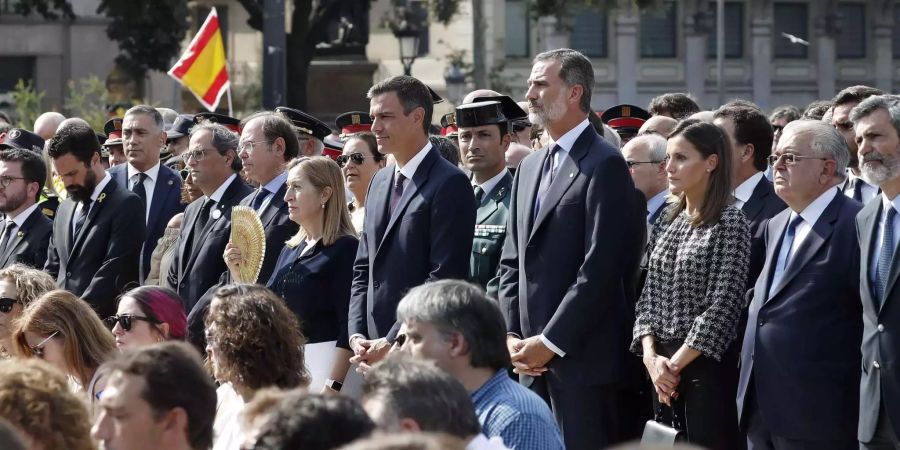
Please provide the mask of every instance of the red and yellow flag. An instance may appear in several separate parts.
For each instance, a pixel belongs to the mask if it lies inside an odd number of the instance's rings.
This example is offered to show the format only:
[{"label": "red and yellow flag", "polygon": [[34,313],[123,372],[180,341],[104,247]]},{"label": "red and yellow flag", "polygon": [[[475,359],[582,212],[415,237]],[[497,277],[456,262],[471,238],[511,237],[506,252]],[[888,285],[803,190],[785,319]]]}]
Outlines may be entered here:
[{"label": "red and yellow flag", "polygon": [[175,64],[168,74],[193,93],[204,107],[211,111],[215,110],[221,97],[229,88],[230,84],[223,40],[216,9],[212,8],[210,13],[183,55]]}]

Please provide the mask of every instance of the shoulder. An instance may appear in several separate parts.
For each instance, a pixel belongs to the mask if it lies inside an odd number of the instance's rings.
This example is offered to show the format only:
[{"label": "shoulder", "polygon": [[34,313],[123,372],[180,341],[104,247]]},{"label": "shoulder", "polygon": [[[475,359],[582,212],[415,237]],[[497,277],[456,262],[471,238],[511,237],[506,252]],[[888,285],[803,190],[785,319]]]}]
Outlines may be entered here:
[{"label": "shoulder", "polygon": [[164,180],[171,180],[172,184],[176,184],[180,186],[182,183],[182,179],[180,175],[175,171],[165,164],[161,164],[159,171],[159,179]]},{"label": "shoulder", "polygon": [[356,236],[350,235],[344,235],[337,238],[328,248],[332,248],[333,250],[337,252],[353,250],[354,254],[360,240]]},{"label": "shoulder", "polygon": [[749,224],[745,215],[743,212],[732,204],[729,204],[723,209],[717,224],[720,228],[743,230],[749,230]]}]

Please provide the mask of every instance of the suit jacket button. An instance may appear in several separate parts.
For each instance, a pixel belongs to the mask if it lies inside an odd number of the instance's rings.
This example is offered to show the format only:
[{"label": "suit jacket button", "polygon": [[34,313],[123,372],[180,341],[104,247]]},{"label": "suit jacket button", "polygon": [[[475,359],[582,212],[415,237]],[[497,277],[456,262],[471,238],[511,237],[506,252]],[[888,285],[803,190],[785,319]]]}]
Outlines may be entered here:
[{"label": "suit jacket button", "polygon": [[67,278],[71,278],[72,276],[71,272],[67,272],[66,275]]},{"label": "suit jacket button", "polygon": [[760,327],[765,325],[766,322],[764,320],[760,320],[758,324]]},{"label": "suit jacket button", "polygon": [[379,288],[380,286],[380,282],[376,281],[373,282],[373,287],[375,288]]},{"label": "suit jacket button", "polygon": [[877,327],[877,331],[880,332],[884,332],[884,328],[883,324],[878,324]]},{"label": "suit jacket button", "polygon": [[880,369],[880,365],[878,361],[873,361],[873,367],[877,369]]}]

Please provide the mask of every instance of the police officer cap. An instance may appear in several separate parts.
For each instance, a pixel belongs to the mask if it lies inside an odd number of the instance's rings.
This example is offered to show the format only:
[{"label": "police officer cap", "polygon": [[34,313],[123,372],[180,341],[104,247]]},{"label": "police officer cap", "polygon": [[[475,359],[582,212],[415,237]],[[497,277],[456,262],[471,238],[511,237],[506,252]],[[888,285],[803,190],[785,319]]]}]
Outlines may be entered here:
[{"label": "police officer cap", "polygon": [[41,137],[29,131],[18,128],[12,128],[7,133],[5,139],[1,145],[0,143],[0,149],[16,148],[21,149],[34,151],[40,153],[43,151],[44,141]]},{"label": "police officer cap", "polygon": [[490,100],[460,105],[456,107],[456,122],[459,127],[473,127],[496,124],[500,124],[508,122],[509,118],[505,116],[501,102],[494,100]]},{"label": "police officer cap", "polygon": [[340,131],[340,138],[345,139],[353,134],[361,132],[367,132],[371,131],[372,120],[367,112],[357,111],[352,111],[341,114],[335,119],[335,123]]},{"label": "police officer cap", "polygon": [[477,102],[496,101],[501,102],[501,108],[506,119],[511,121],[514,120],[526,119],[528,115],[518,104],[518,103],[509,96],[503,95],[499,96],[477,97],[473,99],[473,103]]},{"label": "police officer cap", "polygon": [[193,115],[186,114],[182,114],[177,116],[171,128],[167,132],[167,140],[176,139],[189,135],[190,131],[195,124]]},{"label": "police officer cap", "polygon": [[235,133],[240,133],[240,120],[226,115],[210,112],[202,112],[194,115],[193,119],[196,125],[206,122],[221,124]]},{"label": "police officer cap", "polygon": [[620,104],[612,107],[604,111],[600,117],[601,121],[614,129],[625,128],[632,128],[639,129],[647,119],[651,117],[650,113],[638,106],[626,104]]},{"label": "police officer cap", "polygon": [[275,108],[275,112],[287,119],[297,128],[302,132],[311,135],[320,140],[331,134],[331,129],[326,123],[302,111],[292,108],[280,106]]}]

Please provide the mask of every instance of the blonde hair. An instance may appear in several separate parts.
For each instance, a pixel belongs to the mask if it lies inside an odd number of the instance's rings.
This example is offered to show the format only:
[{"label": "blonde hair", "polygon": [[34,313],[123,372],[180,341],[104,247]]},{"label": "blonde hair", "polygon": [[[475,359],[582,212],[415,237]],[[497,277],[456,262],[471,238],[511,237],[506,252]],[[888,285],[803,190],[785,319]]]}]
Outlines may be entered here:
[{"label": "blonde hair", "polygon": [[55,281],[48,273],[22,264],[17,263],[0,270],[0,279],[8,281],[14,284],[17,292],[18,299],[24,307],[29,304],[41,295],[57,288]]},{"label": "blonde hair", "polygon": [[25,337],[27,331],[43,336],[49,336],[58,331],[56,339],[62,339],[64,356],[68,369],[78,380],[81,385],[87,388],[96,370],[116,350],[114,337],[88,304],[70,292],[62,290],[54,290],[44,294],[26,307],[13,326],[13,352],[21,357],[33,357],[33,352]]},{"label": "blonde hair", "polygon": [[6,419],[17,429],[25,434],[40,448],[51,449],[92,450],[96,448],[90,436],[91,425],[87,407],[81,399],[70,391],[66,378],[46,362],[36,360],[16,361],[8,360],[0,364],[0,416]]},{"label": "blonde hair", "polygon": [[[346,235],[356,236],[356,231],[353,226],[350,218],[342,173],[337,163],[327,157],[321,156],[314,157],[302,157],[291,160],[287,165],[288,172],[296,167],[319,192],[329,186],[333,193],[324,205],[324,219],[322,239],[322,243],[327,246],[332,244],[339,238]],[[301,226],[297,233],[287,241],[286,245],[292,248],[296,247],[308,237],[306,232]]]}]

